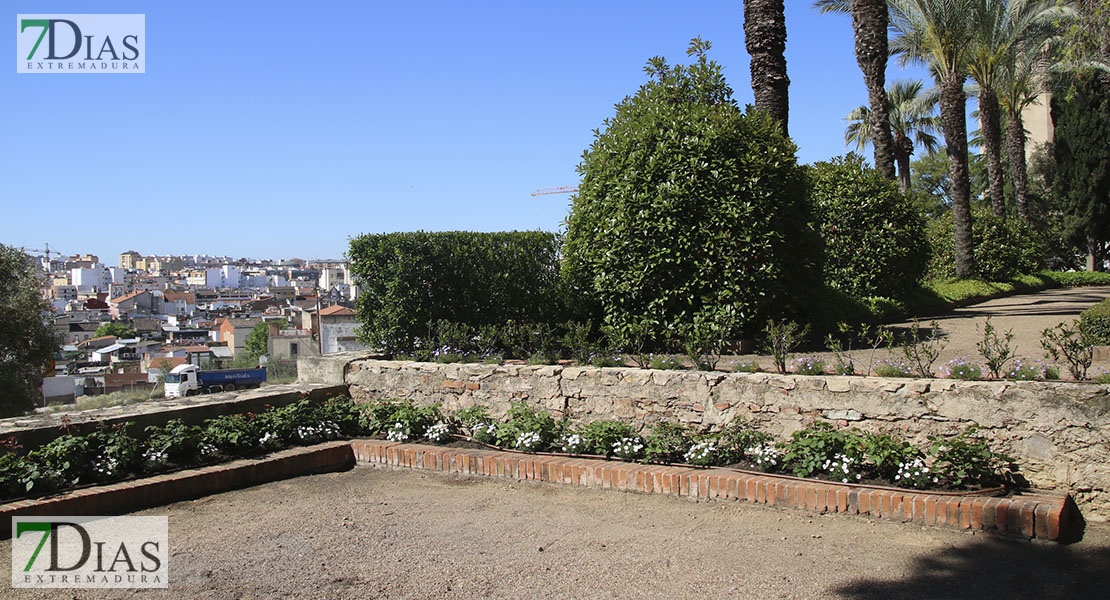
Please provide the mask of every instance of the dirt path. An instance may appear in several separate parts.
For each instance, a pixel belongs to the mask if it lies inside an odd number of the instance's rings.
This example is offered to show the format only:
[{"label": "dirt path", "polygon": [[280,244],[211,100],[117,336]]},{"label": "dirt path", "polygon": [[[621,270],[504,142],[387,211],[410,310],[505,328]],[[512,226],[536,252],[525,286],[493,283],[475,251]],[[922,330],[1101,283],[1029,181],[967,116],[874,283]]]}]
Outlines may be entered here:
[{"label": "dirt path", "polygon": [[[841,516],[820,516],[724,501],[701,501],[531,483],[515,483],[362,467],[347,472],[299,478],[141,512],[170,517],[170,590],[142,592],[141,598],[638,598],[752,597],[773,598],[1099,598],[1110,582],[1110,528],[1092,524],[1084,541],[1068,547]],[[99,598],[132,597],[125,591],[16,591],[4,598]],[[3,577],[10,578],[10,541],[3,541]]]}]

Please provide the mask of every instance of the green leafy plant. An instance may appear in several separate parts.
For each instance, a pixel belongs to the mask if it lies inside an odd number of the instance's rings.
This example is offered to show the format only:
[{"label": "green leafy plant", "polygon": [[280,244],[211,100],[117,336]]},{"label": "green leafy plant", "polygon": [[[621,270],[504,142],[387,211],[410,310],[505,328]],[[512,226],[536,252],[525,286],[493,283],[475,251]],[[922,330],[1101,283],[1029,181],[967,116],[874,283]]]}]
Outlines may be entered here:
[{"label": "green leafy plant", "polygon": [[258,424],[252,416],[241,414],[219,416],[207,421],[200,434],[200,442],[199,449],[202,455],[210,455],[217,452],[226,456],[238,456],[246,454],[253,450],[260,450],[259,443],[260,433],[258,429]]},{"label": "green leafy plant", "polygon": [[658,370],[682,370],[686,368],[681,361],[681,360],[669,355],[650,355],[648,358],[648,368]]},{"label": "green leafy plant", "polygon": [[947,340],[941,337],[939,324],[936,320],[931,322],[927,333],[922,332],[919,322],[915,317],[903,339],[902,351],[907,361],[917,376],[925,378],[933,377],[933,366],[940,353],[947,344]]},{"label": "green leafy plant", "polygon": [[145,429],[146,439],[143,445],[143,457],[148,471],[155,471],[165,468],[171,463],[181,465],[195,463],[198,457],[200,441],[200,431],[198,427],[186,425],[181,419],[171,419],[162,426],[149,426]]},{"label": "green leafy plant", "polygon": [[468,436],[481,443],[492,444],[497,441],[496,435],[498,428],[496,421],[489,414],[486,406],[476,405],[456,412],[454,418],[457,424],[466,432]]},{"label": "green leafy plant", "polygon": [[732,372],[753,373],[757,373],[762,370],[758,360],[751,359],[749,360],[737,360],[732,366]]},{"label": "green leafy plant", "polygon": [[879,377],[896,378],[911,377],[914,375],[912,368],[903,361],[895,359],[889,360],[881,360],[875,363],[874,370],[875,375]]},{"label": "green leafy plant", "polygon": [[826,366],[823,360],[819,358],[810,356],[796,358],[792,362],[795,373],[802,375],[821,375],[825,373]]},{"label": "green leafy plant", "polygon": [[701,466],[710,466],[722,464],[722,454],[715,439],[704,439],[695,443],[683,454],[684,462],[689,464]]},{"label": "green leafy plant", "polygon": [[543,451],[552,447],[555,441],[559,438],[561,431],[561,426],[547,411],[543,411],[532,408],[522,403],[514,403],[508,411],[508,420],[498,426],[496,434],[497,444],[503,447],[514,448],[527,451]]},{"label": "green leafy plant", "polygon": [[883,375],[878,372],[878,366],[876,368],[875,355],[879,347],[885,347],[889,350],[893,347],[894,339],[894,333],[887,328],[880,326],[873,328],[868,325],[862,325],[860,331],[860,337],[868,342],[870,349],[867,372],[864,374],[869,374],[874,370],[877,376],[888,377],[892,375]]},{"label": "green leafy plant", "polygon": [[1056,361],[1063,359],[1067,362],[1070,373],[1074,379],[1081,381],[1088,379],[1088,371],[1093,361],[1093,344],[1091,339],[1080,320],[1075,320],[1071,324],[1061,323],[1054,328],[1047,328],[1042,331],[1041,344],[1046,353],[1046,357]]},{"label": "green leafy plant", "polygon": [[801,326],[793,321],[785,321],[777,322],[773,320],[769,320],[764,330],[767,348],[772,355],[774,364],[779,374],[787,373],[787,362],[790,352],[800,344],[809,333],[809,325]]},{"label": "green leafy plant", "polygon": [[896,184],[865,164],[861,156],[851,153],[846,156],[815,164],[808,169],[813,200],[826,255],[824,272],[826,283],[831,287],[843,290],[858,298],[878,296],[902,297],[915,287],[926,269],[928,258],[925,226],[920,215],[906,195],[901,193]]},{"label": "green leafy plant", "polygon": [[581,426],[577,431],[583,441],[586,452],[606,456],[612,454],[615,443],[625,438],[639,437],[636,431],[630,424],[614,420],[597,420]]},{"label": "green leafy plant", "polygon": [[737,462],[745,458],[750,458],[749,451],[754,448],[759,448],[772,443],[773,439],[769,434],[760,431],[747,421],[741,418],[734,418],[717,433],[718,446],[722,461],[729,463]]},{"label": "green leafy plant", "polygon": [[[797,165],[794,146],[774,121],[760,111],[744,112],[735,100],[719,65],[707,58],[707,44],[696,40],[691,46],[691,65],[671,65],[661,58],[652,58],[645,67],[650,80],[616,106],[616,113],[599,127],[579,166],[582,179],[567,220],[564,273],[596,306],[613,342],[634,355],[638,352],[629,342],[644,335],[649,351],[661,351],[670,338],[706,310],[735,310],[738,332],[752,335],[774,309],[790,308],[807,288],[819,282],[820,241],[812,229],[803,171]],[[630,331],[647,324],[647,332]]]},{"label": "green leafy plant", "polygon": [[666,422],[658,422],[653,425],[645,440],[644,456],[647,461],[652,462],[665,463],[680,462],[684,457],[685,453],[693,443],[693,436],[689,428],[676,423]]},{"label": "green leafy plant", "polygon": [[614,442],[610,453],[612,456],[626,460],[636,460],[642,458],[645,448],[645,444],[643,439],[639,435],[635,435],[622,438]]},{"label": "green leafy plant", "polygon": [[978,435],[979,427],[972,424],[955,436],[929,436],[929,453],[933,458],[933,472],[947,484],[956,488],[966,488],[972,486],[987,486],[1010,479],[1012,458],[992,451],[988,441]]},{"label": "green leafy plant", "polygon": [[967,381],[977,381],[983,379],[984,375],[984,370],[981,365],[971,362],[962,357],[957,357],[947,362],[941,369],[941,376],[951,379],[957,379]]},{"label": "green leafy plant", "polygon": [[825,344],[829,351],[833,353],[836,363],[834,367],[835,372],[840,375],[855,375],[855,364],[851,355],[853,334],[851,326],[841,321],[837,326],[840,335],[848,339],[847,346],[835,335],[831,333],[826,335]]},{"label": "green leafy plant", "polygon": [[997,330],[991,323],[990,317],[988,316],[983,327],[983,339],[977,343],[977,348],[992,378],[999,379],[1004,371],[1006,364],[1016,357],[1011,345],[1014,335],[1012,329],[1004,332],[1000,337]]},{"label": "green leafy plant", "polygon": [[809,477],[821,473],[831,473],[837,480],[845,478],[855,480],[862,474],[862,453],[859,440],[853,435],[834,429],[828,423],[818,422],[793,433],[790,441],[786,444],[783,458],[785,467],[800,477]]}]

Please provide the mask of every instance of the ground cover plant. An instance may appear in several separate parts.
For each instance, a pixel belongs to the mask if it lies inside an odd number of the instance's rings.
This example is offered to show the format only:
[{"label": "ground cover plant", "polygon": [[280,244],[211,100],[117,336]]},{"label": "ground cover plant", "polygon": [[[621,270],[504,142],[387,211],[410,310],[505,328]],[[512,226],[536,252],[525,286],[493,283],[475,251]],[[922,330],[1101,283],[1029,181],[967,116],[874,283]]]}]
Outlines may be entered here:
[{"label": "ground cover plant", "polygon": [[81,485],[106,483],[199,465],[213,464],[237,458],[254,457],[288,447],[313,444],[369,431],[370,417],[362,413],[348,397],[336,397],[320,403],[306,399],[283,407],[269,409],[263,412],[225,415],[204,421],[201,425],[189,425],[178,419],[170,420],[161,426],[150,426],[138,434],[128,431],[129,424],[102,428],[86,435],[77,435],[64,432],[49,443],[25,453],[11,439],[0,444],[0,500],[28,496],[40,496]]}]

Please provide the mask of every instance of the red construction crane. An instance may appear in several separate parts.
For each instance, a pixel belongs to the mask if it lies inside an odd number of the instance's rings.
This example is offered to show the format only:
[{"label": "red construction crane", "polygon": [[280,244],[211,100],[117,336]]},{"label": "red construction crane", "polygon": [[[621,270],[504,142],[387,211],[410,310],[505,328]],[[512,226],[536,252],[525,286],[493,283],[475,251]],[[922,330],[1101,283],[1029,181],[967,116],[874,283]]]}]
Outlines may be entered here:
[{"label": "red construction crane", "polygon": [[575,193],[579,191],[579,185],[570,185],[568,186],[564,186],[548,188],[542,188],[535,191],[530,194],[532,196],[558,194],[564,194]]}]

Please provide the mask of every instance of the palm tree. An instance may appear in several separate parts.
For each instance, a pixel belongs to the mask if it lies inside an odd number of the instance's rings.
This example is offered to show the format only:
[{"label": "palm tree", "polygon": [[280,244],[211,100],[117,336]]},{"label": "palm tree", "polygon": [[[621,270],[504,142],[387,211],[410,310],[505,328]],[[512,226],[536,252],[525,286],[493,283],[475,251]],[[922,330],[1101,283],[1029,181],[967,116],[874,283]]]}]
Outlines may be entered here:
[{"label": "palm tree", "polygon": [[[892,134],[893,157],[897,166],[897,174],[903,193],[907,193],[911,187],[910,172],[910,160],[916,147],[920,146],[930,153],[936,150],[938,142],[934,134],[940,127],[939,119],[934,114],[937,102],[936,94],[922,94],[923,85],[922,81],[899,81],[892,84],[885,94],[889,100],[889,117]],[[854,144],[862,152],[868,143],[874,143],[872,110],[866,106],[860,106],[852,111],[846,118],[849,122],[845,135],[845,143]]]},{"label": "palm tree", "polygon": [[783,0],[744,0],[744,27],[746,48],[751,58],[750,66],[752,86],[757,110],[764,111],[781,124],[784,134],[788,135],[788,94],[789,80],[786,67],[785,48],[787,35]]},{"label": "palm tree", "polygon": [[975,29],[968,65],[968,72],[978,86],[978,99],[983,149],[987,162],[988,180],[988,195],[995,215],[1002,218],[1005,214],[1003,188],[1001,111],[998,94],[1003,65],[1024,45],[1038,46],[1053,33],[1056,23],[1067,14],[1057,0],[979,0],[975,5],[974,25]]},{"label": "palm tree", "polygon": [[887,108],[890,104],[885,87],[885,74],[888,56],[888,8],[886,0],[818,0],[813,4],[824,13],[837,12],[849,12],[852,18],[857,62],[863,74],[869,95],[870,140],[874,149],[874,162],[877,170],[887,178],[895,178],[895,164],[898,154],[892,134],[890,116]]},{"label": "palm tree", "polygon": [[970,47],[975,34],[975,0],[889,0],[892,26],[899,34],[890,41],[891,49],[902,57],[903,62],[917,61],[928,65],[939,88],[941,125],[946,144],[953,199],[956,275],[961,278],[973,277],[975,270],[971,225],[969,165],[966,119],[966,96],[963,85],[968,76],[967,68]]}]

